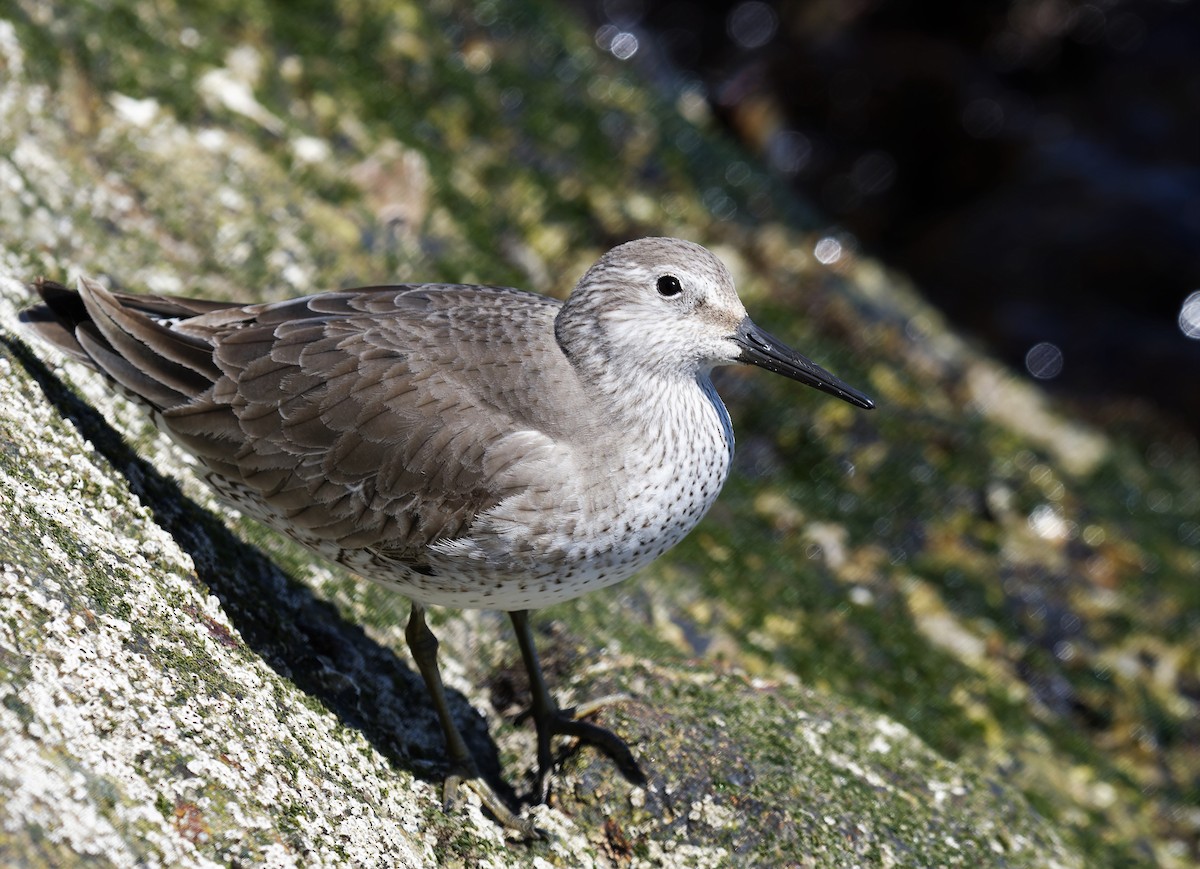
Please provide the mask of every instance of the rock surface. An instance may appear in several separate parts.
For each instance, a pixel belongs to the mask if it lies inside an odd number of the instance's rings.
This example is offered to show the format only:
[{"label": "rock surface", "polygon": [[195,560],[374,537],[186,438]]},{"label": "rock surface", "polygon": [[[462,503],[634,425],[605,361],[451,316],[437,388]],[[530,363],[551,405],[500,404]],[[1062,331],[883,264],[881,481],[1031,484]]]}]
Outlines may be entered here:
[{"label": "rock surface", "polygon": [[[216,2],[184,14],[171,5],[16,2],[0,12],[0,534],[0,863],[32,865],[602,865],[1187,865],[1197,858],[1200,463],[1194,441],[1130,424],[1099,432],[1066,418],[1034,388],[953,338],[914,293],[778,192],[771,178],[706,133],[692,106],[664,103],[550,6],[345,2],[323,20],[293,4]],[[881,408],[868,416],[753,373],[729,372],[722,382],[740,439],[737,473],[702,528],[660,563],[629,583],[538,615],[548,675],[564,703],[620,693],[599,717],[632,739],[652,781],[642,792],[589,752],[566,757],[548,806],[529,808],[551,842],[513,843],[472,802],[441,810],[442,738],[403,644],[404,600],[322,565],[214,502],[175,447],[87,371],[29,343],[16,318],[33,276],[96,275],[115,287],[225,298],[279,298],[331,287],[409,279],[489,281],[562,294],[611,242],[648,234],[682,235],[714,247],[729,263],[757,319],[874,396]],[[444,611],[435,621],[456,714],[491,775],[528,788],[533,733],[514,724],[524,693],[517,652],[500,615]]]}]

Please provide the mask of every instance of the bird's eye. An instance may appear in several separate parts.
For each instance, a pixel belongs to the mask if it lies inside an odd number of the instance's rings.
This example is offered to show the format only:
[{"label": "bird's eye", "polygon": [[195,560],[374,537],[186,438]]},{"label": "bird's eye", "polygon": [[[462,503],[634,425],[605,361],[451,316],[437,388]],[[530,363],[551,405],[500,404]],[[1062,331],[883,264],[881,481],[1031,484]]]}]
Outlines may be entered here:
[{"label": "bird's eye", "polygon": [[664,275],[659,278],[657,282],[657,290],[660,295],[664,297],[673,297],[678,295],[683,291],[679,279],[671,275]]}]

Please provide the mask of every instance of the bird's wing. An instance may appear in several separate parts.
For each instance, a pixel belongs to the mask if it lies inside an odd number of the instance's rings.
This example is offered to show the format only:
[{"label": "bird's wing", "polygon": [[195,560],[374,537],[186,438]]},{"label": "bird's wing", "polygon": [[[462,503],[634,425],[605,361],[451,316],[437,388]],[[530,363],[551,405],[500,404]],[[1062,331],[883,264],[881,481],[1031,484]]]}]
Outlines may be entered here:
[{"label": "bird's wing", "polygon": [[[553,326],[557,301],[505,288],[426,285],[382,287],[327,293],[275,304],[214,307],[186,317],[183,302],[137,304],[86,282],[81,293],[85,315],[74,323],[74,335],[95,366],[155,407],[161,424],[245,500],[270,524],[343,548],[382,548],[393,558],[419,566],[429,544],[461,535],[474,518],[531,482],[538,469],[518,467],[533,445],[543,463],[552,437],[538,428],[529,390],[571,390],[568,362],[557,372]],[[539,368],[522,364],[534,354],[544,363]]]}]

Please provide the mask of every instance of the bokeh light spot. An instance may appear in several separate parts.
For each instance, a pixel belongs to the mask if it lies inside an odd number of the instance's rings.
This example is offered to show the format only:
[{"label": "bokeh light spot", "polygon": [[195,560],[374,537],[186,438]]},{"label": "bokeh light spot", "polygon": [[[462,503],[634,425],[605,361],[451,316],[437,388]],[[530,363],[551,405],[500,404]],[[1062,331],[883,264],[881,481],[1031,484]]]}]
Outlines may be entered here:
[{"label": "bokeh light spot", "polygon": [[1064,361],[1063,352],[1055,345],[1048,342],[1041,342],[1031,347],[1025,357],[1025,365],[1030,374],[1039,379],[1051,379],[1058,376],[1062,372]]},{"label": "bokeh light spot", "polygon": [[634,56],[639,48],[639,43],[637,38],[634,34],[627,32],[620,32],[614,38],[610,46],[610,51],[617,59],[626,60]]},{"label": "bokeh light spot", "polygon": [[810,160],[812,152],[812,144],[804,134],[794,130],[781,130],[771,135],[767,149],[767,160],[774,169],[785,174],[793,175],[801,171]]},{"label": "bokeh light spot", "polygon": [[777,14],[768,4],[759,0],[748,0],[734,7],[727,20],[727,30],[730,37],[743,49],[755,49],[764,46],[774,37],[778,24]]},{"label": "bokeh light spot", "polygon": [[814,254],[818,261],[825,265],[829,265],[835,263],[841,258],[842,252],[842,245],[838,240],[832,237],[824,237],[817,242],[814,248]]},{"label": "bokeh light spot", "polygon": [[1200,340],[1200,290],[1188,295],[1182,304],[1178,319],[1179,327],[1185,336],[1191,339]]},{"label": "bokeh light spot", "polygon": [[633,57],[639,49],[639,42],[637,36],[611,24],[604,24],[596,31],[595,40],[598,47],[609,52],[619,60],[627,60]]}]

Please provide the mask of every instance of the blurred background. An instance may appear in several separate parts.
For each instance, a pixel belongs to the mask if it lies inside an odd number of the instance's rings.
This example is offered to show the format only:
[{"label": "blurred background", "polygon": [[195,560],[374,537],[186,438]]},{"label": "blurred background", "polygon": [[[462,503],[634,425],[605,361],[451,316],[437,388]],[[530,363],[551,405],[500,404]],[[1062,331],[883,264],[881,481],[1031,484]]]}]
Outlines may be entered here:
[{"label": "blurred background", "polygon": [[749,148],[761,155],[844,232],[840,238],[910,274],[957,326],[1017,370],[1024,370],[1079,414],[1101,425],[1116,421],[1200,432],[1200,4],[1186,0],[1000,0],[955,4],[870,0],[806,0],[802,2],[573,0],[594,24],[596,43],[678,91],[685,106],[711,113]]}]

